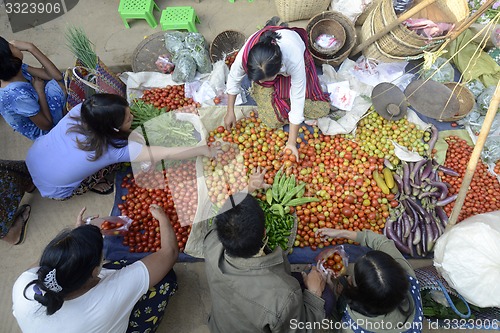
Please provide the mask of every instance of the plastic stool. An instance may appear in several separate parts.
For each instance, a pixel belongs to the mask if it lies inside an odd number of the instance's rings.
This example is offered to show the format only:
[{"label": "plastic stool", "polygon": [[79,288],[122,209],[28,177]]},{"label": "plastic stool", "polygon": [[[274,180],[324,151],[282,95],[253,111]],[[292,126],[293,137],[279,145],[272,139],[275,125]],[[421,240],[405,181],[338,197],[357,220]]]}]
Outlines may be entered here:
[{"label": "plastic stool", "polygon": [[156,20],[153,15],[153,11],[155,8],[159,11],[161,10],[153,0],[120,0],[118,11],[123,21],[126,28],[130,28],[127,19],[145,19],[152,28],[156,28],[157,24]]},{"label": "plastic stool", "polygon": [[196,14],[194,9],[190,6],[180,6],[176,7],[167,7],[162,13],[160,20],[160,24],[163,30],[175,30],[184,29],[190,32],[197,32],[196,23],[200,23],[200,21]]}]

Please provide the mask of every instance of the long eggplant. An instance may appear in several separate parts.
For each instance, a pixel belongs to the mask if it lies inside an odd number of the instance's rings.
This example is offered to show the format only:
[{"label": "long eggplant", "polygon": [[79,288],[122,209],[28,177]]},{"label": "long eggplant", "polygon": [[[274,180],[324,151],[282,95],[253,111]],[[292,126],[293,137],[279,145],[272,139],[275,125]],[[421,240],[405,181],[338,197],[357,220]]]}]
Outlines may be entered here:
[{"label": "long eggplant", "polygon": [[394,232],[393,226],[393,222],[390,222],[386,224],[386,225],[388,236],[391,240],[393,240],[396,246],[400,251],[405,253],[410,254],[410,248],[401,241]]},{"label": "long eggplant", "polygon": [[438,170],[442,171],[443,173],[447,175],[456,177],[460,176],[460,174],[452,169],[444,166],[443,165],[439,165],[438,168]]},{"label": "long eggplant", "polygon": [[437,141],[439,136],[439,132],[435,125],[431,125],[431,137],[429,141],[428,142],[429,148],[426,152],[430,155],[432,152]]},{"label": "long eggplant", "polygon": [[444,199],[437,202],[436,205],[437,206],[444,206],[454,201],[455,201],[458,196],[458,194],[454,194],[454,195],[448,197]]}]

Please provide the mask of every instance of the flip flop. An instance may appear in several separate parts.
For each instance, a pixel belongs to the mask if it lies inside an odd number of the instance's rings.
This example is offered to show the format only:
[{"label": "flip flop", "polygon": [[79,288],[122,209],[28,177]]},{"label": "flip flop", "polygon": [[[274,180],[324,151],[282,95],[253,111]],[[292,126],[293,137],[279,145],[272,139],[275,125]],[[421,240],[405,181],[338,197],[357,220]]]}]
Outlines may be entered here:
[{"label": "flip flop", "polygon": [[23,216],[27,208],[28,210],[28,216],[22,221],[23,225],[22,226],[19,240],[13,245],[19,245],[23,243],[25,239],[27,234],[28,224],[30,217],[31,210],[31,206],[27,204],[23,204],[25,205],[20,206],[14,218],[17,220],[18,216]]},{"label": "flip flop", "polygon": [[101,191],[94,188],[92,188],[88,189],[92,192],[102,195],[106,195],[110,194],[114,192],[114,184],[109,182],[107,179],[103,178],[103,179],[99,181],[96,185],[101,184],[105,184],[109,186],[109,187],[107,190]]}]

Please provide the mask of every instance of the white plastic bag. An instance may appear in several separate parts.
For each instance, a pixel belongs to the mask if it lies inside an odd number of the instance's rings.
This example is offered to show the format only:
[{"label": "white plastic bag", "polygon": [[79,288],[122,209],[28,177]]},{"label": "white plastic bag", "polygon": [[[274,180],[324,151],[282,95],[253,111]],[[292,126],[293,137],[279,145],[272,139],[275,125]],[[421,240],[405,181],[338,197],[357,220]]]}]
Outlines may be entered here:
[{"label": "white plastic bag", "polygon": [[500,301],[500,255],[500,210],[470,217],[456,225],[442,235],[436,243],[434,253],[434,266],[447,282],[470,303],[482,307],[500,307]]},{"label": "white plastic bag", "polygon": [[336,11],[341,13],[350,19],[354,23],[361,14],[365,11],[372,1],[373,0],[332,0],[330,10]]}]

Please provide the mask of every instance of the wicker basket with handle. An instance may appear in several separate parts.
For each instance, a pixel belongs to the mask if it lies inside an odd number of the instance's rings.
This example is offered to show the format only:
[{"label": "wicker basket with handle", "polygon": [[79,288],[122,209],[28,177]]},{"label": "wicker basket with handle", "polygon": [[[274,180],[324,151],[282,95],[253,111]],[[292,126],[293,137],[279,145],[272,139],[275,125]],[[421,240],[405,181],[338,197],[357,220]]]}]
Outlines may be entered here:
[{"label": "wicker basket with handle", "polygon": [[282,21],[287,22],[299,20],[308,19],[321,12],[326,10],[330,4],[331,0],[275,0],[275,4],[279,15],[281,17]]},{"label": "wicker basket with handle", "polygon": [[[423,56],[424,51],[434,51],[446,40],[447,36],[435,37],[430,40],[421,36],[407,28],[402,24],[399,25],[367,47],[363,52],[365,57],[380,60],[385,62],[406,60],[419,58]],[[466,0],[439,0],[429,5],[413,16],[415,18],[423,17],[436,20],[436,22],[443,22],[452,23],[458,25],[469,16],[468,4]],[[365,41],[394,22],[399,18],[394,11],[392,0],[381,0],[369,14],[362,26],[360,37],[361,42]]]}]

